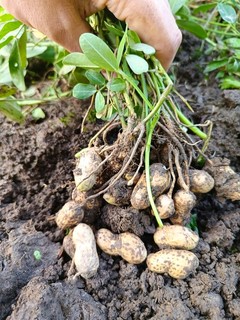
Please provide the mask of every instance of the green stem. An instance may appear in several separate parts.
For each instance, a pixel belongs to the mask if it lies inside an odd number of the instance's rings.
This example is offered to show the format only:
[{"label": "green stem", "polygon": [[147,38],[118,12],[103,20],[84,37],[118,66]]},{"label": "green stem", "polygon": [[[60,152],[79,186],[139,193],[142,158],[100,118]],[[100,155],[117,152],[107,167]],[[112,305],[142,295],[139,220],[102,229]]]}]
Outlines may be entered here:
[{"label": "green stem", "polygon": [[117,112],[119,116],[120,122],[121,122],[122,128],[126,128],[127,126],[126,122],[125,121],[124,117],[121,111],[121,109],[119,105],[118,99],[116,95],[114,95],[113,99],[114,103],[117,108]]},{"label": "green stem", "polygon": [[174,84],[170,83],[168,85],[161,95],[161,96],[156,105],[151,111],[145,118],[143,121],[144,125],[145,124],[156,114],[163,103],[170,93],[173,85]]},{"label": "green stem", "polygon": [[[13,100],[17,102],[19,106],[31,106],[40,104],[52,101],[59,100],[59,98],[63,98],[64,97],[69,96],[71,95],[71,91],[67,91],[69,92],[62,93],[58,95],[54,95],[47,98],[39,99],[22,100],[14,99],[16,100]],[[8,99],[5,99],[3,100],[8,101]],[[13,101],[12,99],[11,101]]]},{"label": "green stem", "polygon": [[192,123],[180,110],[176,107],[170,99],[168,100],[168,104],[173,111],[174,112],[177,114],[178,119],[194,133],[203,140],[205,140],[208,138],[207,134],[206,134]]},{"label": "green stem", "polygon": [[151,187],[150,165],[150,155],[152,136],[153,132],[156,125],[160,116],[157,114],[154,115],[156,116],[152,119],[148,134],[147,133],[147,138],[145,152],[145,165],[146,183],[149,201],[155,217],[160,228],[163,227],[163,224],[160,217],[156,206],[153,197]]},{"label": "green stem", "polygon": [[153,105],[150,102],[145,96],[143,92],[139,89],[138,85],[136,84],[134,80],[121,70],[117,70],[117,71],[124,79],[128,81],[137,92],[146,104],[151,110],[153,109]]},{"label": "green stem", "polygon": [[124,91],[123,95],[125,100],[127,104],[127,108],[129,109],[130,115],[131,116],[133,116],[135,114],[134,107],[130,98],[127,92]]}]

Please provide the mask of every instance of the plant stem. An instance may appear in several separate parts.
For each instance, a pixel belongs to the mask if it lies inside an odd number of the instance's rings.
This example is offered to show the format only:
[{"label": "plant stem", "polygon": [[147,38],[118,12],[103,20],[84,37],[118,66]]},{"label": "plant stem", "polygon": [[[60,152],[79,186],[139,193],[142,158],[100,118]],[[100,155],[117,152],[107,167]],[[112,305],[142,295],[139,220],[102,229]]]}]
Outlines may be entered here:
[{"label": "plant stem", "polygon": [[[67,91],[69,92],[65,92],[58,95],[54,95],[47,98],[39,99],[22,100],[15,99],[19,106],[30,106],[41,104],[47,102],[58,100],[61,98],[66,97],[71,95],[71,91]],[[6,101],[8,101],[8,99],[3,99]]]},{"label": "plant stem", "polygon": [[151,123],[147,137],[145,152],[145,165],[146,183],[149,201],[155,217],[160,228],[163,227],[163,224],[159,215],[156,205],[155,205],[152,193],[151,186],[150,166],[150,153],[151,147],[152,135],[159,118],[159,115],[157,114],[156,113],[154,117],[151,121]]},{"label": "plant stem", "polygon": [[181,111],[177,108],[171,100],[170,98],[168,101],[168,104],[173,111],[174,112],[177,114],[178,119],[194,133],[203,140],[205,140],[208,138],[207,134],[206,134],[192,123]]},{"label": "plant stem", "polygon": [[161,96],[156,105],[151,111],[145,118],[143,121],[144,125],[145,124],[156,114],[163,103],[170,93],[173,85],[172,83],[169,83],[165,90],[163,92]]}]

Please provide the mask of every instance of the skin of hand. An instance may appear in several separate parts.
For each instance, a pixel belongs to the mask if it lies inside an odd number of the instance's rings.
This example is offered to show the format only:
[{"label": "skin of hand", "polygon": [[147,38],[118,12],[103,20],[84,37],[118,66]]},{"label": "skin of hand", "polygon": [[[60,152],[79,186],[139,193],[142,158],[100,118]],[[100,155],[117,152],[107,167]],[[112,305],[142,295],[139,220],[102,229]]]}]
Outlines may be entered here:
[{"label": "skin of hand", "polygon": [[124,21],[128,24],[129,28],[137,32],[142,41],[152,46],[156,49],[156,55],[165,69],[169,68],[181,43],[182,35],[176,24],[167,0],[50,0],[16,0],[0,0],[0,4],[9,12],[19,20],[31,27],[37,29],[51,39],[64,47],[71,52],[75,52],[80,50],[79,43],[79,36],[85,32],[90,32],[90,27],[86,21],[87,17],[107,7],[113,13],[117,19]]}]

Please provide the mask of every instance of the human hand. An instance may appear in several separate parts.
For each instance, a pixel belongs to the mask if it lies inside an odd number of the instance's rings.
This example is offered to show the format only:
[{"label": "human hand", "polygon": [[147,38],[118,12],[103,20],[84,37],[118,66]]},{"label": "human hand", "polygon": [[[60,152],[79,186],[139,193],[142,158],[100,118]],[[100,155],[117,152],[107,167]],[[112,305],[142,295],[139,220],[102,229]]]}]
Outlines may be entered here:
[{"label": "human hand", "polygon": [[87,17],[107,7],[118,19],[124,21],[128,24],[129,28],[137,32],[142,41],[152,46],[156,49],[156,55],[165,69],[169,68],[180,45],[182,37],[181,33],[176,24],[167,0],[140,0],[136,1],[132,0],[43,0],[40,1],[34,0],[0,0],[1,5],[18,19],[24,23],[38,30],[71,52],[79,51],[79,36],[83,33],[90,32],[90,27],[86,21]]}]

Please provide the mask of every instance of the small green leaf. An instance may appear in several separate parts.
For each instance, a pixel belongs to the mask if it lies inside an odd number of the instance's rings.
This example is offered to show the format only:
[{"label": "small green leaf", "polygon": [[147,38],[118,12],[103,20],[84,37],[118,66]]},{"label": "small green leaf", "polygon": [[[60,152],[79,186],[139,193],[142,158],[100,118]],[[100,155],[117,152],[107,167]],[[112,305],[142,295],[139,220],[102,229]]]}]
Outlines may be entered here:
[{"label": "small green leaf", "polygon": [[31,43],[27,44],[27,58],[31,58],[37,56],[41,54],[45,51],[47,50],[47,46],[37,46],[36,44],[32,44]]},{"label": "small green leaf", "polygon": [[80,36],[80,46],[83,52],[91,62],[97,65],[101,68],[108,71],[117,71],[118,67],[118,63],[116,58],[111,50],[104,41],[95,35],[90,33],[85,33]]},{"label": "small green leaf", "polygon": [[220,15],[223,20],[229,23],[235,23],[237,20],[237,14],[234,8],[230,5],[223,3],[218,3],[217,7]]},{"label": "small green leaf", "polygon": [[125,81],[123,79],[119,78],[115,78],[111,80],[110,80],[107,85],[108,89],[114,92],[121,92],[125,90],[126,88]]},{"label": "small green leaf", "polygon": [[203,28],[202,26],[195,22],[188,20],[179,19],[178,18],[177,23],[179,27],[180,28],[190,32],[196,36],[201,39],[205,39],[207,37],[207,33],[206,32]]},{"label": "small green leaf", "polygon": [[101,73],[93,70],[87,70],[85,73],[86,78],[88,79],[90,83],[94,85],[98,85],[102,86],[106,83],[106,79],[103,77]]},{"label": "small green leaf", "polygon": [[235,38],[229,38],[225,40],[227,41],[225,41],[228,47],[230,47],[236,49],[240,49],[240,38],[233,37]]},{"label": "small green leaf", "polygon": [[24,78],[24,71],[25,71],[23,67],[22,62],[21,54],[18,40],[16,39],[15,38],[13,45],[9,58],[9,70],[14,84],[20,91],[24,91],[26,88]]},{"label": "small green leaf", "polygon": [[132,54],[128,54],[127,56],[126,54],[126,59],[128,64],[132,71],[136,74],[141,74],[148,71],[148,64],[146,60],[136,55]]},{"label": "small green leaf", "polygon": [[45,114],[41,108],[39,107],[37,108],[36,108],[32,111],[32,115],[35,120],[43,119],[45,118]]},{"label": "small green leaf", "polygon": [[108,31],[110,31],[110,33],[116,36],[121,36],[123,35],[123,31],[120,30],[113,25],[110,24],[105,21],[104,20],[104,25],[105,25]]},{"label": "small green leaf", "polygon": [[2,85],[1,87],[0,85],[0,99],[2,99],[10,96],[15,94],[16,93],[16,89],[12,87],[10,87],[6,85]]},{"label": "small green leaf", "polygon": [[13,16],[10,14],[4,14],[0,16],[0,20],[1,24],[3,22],[5,22],[9,21],[14,20]]},{"label": "small green leaf", "polygon": [[33,254],[34,258],[38,261],[41,260],[42,256],[41,252],[39,250],[35,250]]},{"label": "small green leaf", "polygon": [[24,115],[23,115],[21,107],[17,104],[17,102],[12,99],[12,100],[9,99],[8,101],[0,100],[0,112],[2,113],[8,118],[16,122],[21,123],[24,121]]},{"label": "small green leaf", "polygon": [[145,53],[147,55],[151,55],[155,54],[156,50],[151,46],[147,44],[143,43],[136,43],[131,45],[131,49]]},{"label": "small green leaf", "polygon": [[7,44],[11,42],[14,37],[15,36],[11,36],[7,37],[4,41],[0,42],[0,49],[7,45]]},{"label": "small green leaf", "polygon": [[198,7],[194,9],[192,13],[195,15],[196,14],[203,12],[203,13],[208,11],[216,7],[217,3],[218,2],[213,2],[215,3],[210,3],[204,4],[197,6]]},{"label": "small green leaf", "polygon": [[233,77],[228,77],[224,78],[221,82],[221,89],[231,89],[229,88],[236,89],[240,89],[240,81]]},{"label": "small green leaf", "polygon": [[103,110],[105,107],[105,99],[103,95],[100,91],[98,91],[95,97],[95,104],[96,116],[98,119],[98,114],[100,114]]},{"label": "small green leaf", "polygon": [[26,27],[24,26],[23,32],[21,36],[18,40],[19,56],[20,54],[21,64],[21,68],[25,69],[27,65],[27,57],[26,52],[27,40],[27,36]]},{"label": "small green leaf", "polygon": [[81,53],[70,53],[70,54],[66,56],[63,60],[63,64],[67,65],[71,65],[85,69],[99,69],[99,66],[98,66],[90,61],[86,56],[85,54]]},{"label": "small green leaf", "polygon": [[117,54],[117,61],[118,65],[119,65],[122,58],[126,42],[127,38],[127,29],[128,31],[127,27],[122,38],[118,47]]},{"label": "small green leaf", "polygon": [[138,35],[135,31],[131,30],[128,30],[127,33],[128,37],[131,43],[131,41],[134,43],[141,43],[141,41]]},{"label": "small green leaf", "polygon": [[96,89],[93,85],[89,84],[85,84],[79,83],[73,89],[73,96],[78,99],[86,99],[90,97],[94,94],[96,93]]},{"label": "small green leaf", "polygon": [[173,13],[173,14],[177,13],[177,11],[188,1],[186,0],[170,0],[167,2],[169,2],[171,9]]},{"label": "small green leaf", "polygon": [[206,73],[208,73],[224,66],[228,63],[228,59],[221,59],[223,60],[218,60],[210,62],[207,66],[204,71]]},{"label": "small green leaf", "polygon": [[17,29],[21,26],[22,26],[22,23],[18,21],[10,21],[12,22],[5,23],[1,30],[0,31],[0,38],[2,38],[9,33]]}]

